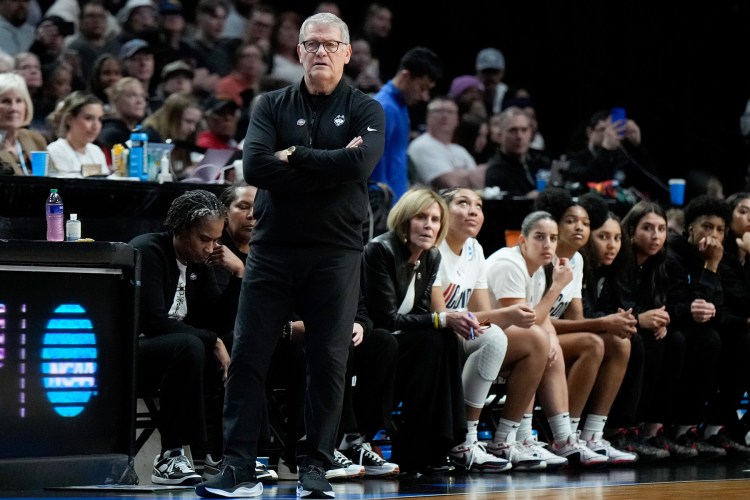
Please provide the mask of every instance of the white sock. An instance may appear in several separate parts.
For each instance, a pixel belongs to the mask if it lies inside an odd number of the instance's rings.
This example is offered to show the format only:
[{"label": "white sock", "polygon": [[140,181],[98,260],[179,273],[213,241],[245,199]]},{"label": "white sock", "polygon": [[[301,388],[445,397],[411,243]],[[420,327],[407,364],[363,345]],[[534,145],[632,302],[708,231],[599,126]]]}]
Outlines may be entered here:
[{"label": "white sock", "polygon": [[580,417],[571,417],[570,420],[572,434],[577,432],[580,421]]},{"label": "white sock", "polygon": [[581,435],[581,439],[585,441],[600,440],[603,435],[604,428],[608,417],[599,415],[589,414],[586,419]]},{"label": "white sock", "polygon": [[532,422],[533,414],[524,414],[518,430],[516,436],[516,440],[522,442],[528,438],[532,438]]},{"label": "white sock", "polygon": [[467,421],[468,430],[466,436],[465,445],[472,445],[478,441],[478,427],[479,421],[475,420],[473,421]]},{"label": "white sock", "polygon": [[498,423],[497,429],[494,435],[493,442],[498,443],[511,443],[517,441],[517,432],[520,426],[520,423],[501,418]]},{"label": "white sock", "polygon": [[564,443],[573,433],[571,428],[569,412],[568,414],[567,412],[548,418],[548,422],[553,436],[553,440],[557,443]]}]

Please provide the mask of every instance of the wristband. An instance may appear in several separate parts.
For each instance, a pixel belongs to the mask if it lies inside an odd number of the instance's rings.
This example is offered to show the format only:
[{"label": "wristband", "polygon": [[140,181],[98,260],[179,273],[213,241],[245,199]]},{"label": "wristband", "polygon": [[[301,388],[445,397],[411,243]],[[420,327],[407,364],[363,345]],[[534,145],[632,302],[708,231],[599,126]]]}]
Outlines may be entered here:
[{"label": "wristband", "polygon": [[440,328],[439,321],[439,316],[437,312],[434,312],[433,315],[433,325],[435,329],[439,329]]},{"label": "wristband", "polygon": [[440,328],[446,328],[446,312],[440,312],[438,316],[439,320]]}]

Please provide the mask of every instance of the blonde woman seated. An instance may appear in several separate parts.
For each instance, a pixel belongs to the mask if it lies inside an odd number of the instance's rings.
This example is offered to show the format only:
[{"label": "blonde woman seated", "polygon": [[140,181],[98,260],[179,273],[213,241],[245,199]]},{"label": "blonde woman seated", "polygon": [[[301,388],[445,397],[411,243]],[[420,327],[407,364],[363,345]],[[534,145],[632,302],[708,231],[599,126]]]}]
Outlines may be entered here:
[{"label": "blonde woman seated", "polygon": [[63,177],[78,178],[96,175],[106,175],[110,173],[104,153],[98,145],[94,144],[102,128],[103,105],[101,101],[91,93],[76,91],[67,96],[49,118],[59,138],[50,144],[47,149],[51,159],[48,175],[52,177]]},{"label": "blonde woman seated", "polygon": [[39,133],[25,128],[31,121],[34,113],[31,98],[25,81],[20,75],[12,73],[1,73],[0,78],[0,175],[31,175],[30,152],[44,150],[47,144],[46,139]]},{"label": "blonde woman seated", "polygon": [[[499,472],[511,467],[507,461],[488,454],[476,439],[476,429],[467,433],[464,390],[475,403],[487,394],[476,396],[475,391],[497,376],[507,347],[507,339],[499,328],[483,330],[474,316],[466,311],[447,311],[441,288],[435,285],[441,258],[437,248],[447,231],[447,207],[440,195],[428,189],[412,189],[402,196],[390,212],[388,219],[389,232],[380,235],[367,244],[364,255],[365,294],[368,310],[375,327],[392,331],[398,342],[398,358],[396,364],[395,402],[401,401],[403,420],[393,437],[393,458],[406,471],[446,472],[455,469],[445,458],[450,452],[452,462],[468,471]],[[467,357],[465,370],[458,356],[459,348]]]}]

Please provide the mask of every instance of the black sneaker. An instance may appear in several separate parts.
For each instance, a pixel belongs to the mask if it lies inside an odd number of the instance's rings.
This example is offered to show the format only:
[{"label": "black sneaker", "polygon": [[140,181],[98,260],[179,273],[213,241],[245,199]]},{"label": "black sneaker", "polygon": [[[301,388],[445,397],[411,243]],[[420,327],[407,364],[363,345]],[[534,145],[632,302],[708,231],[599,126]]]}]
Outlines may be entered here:
[{"label": "black sneaker", "polygon": [[421,467],[419,471],[424,474],[449,474],[455,472],[456,468],[448,456],[434,463]]},{"label": "black sneaker", "polygon": [[[265,484],[275,484],[278,480],[278,476],[276,472],[270,469],[268,469],[266,465],[259,461],[256,461],[255,472],[256,479]],[[220,473],[223,463],[223,459],[218,461],[214,460],[211,454],[207,454],[204,462],[203,479],[207,480]]]},{"label": "black sneaker", "polygon": [[278,482],[278,476],[275,470],[269,469],[266,465],[259,461],[256,461],[255,472],[256,477],[261,483],[266,484],[274,484]]},{"label": "black sneaker", "polygon": [[329,482],[326,478],[326,473],[324,469],[314,465],[309,466],[301,466],[298,468],[299,474],[299,479],[296,492],[298,497],[303,498],[319,499],[334,498],[335,494]]},{"label": "black sneaker", "polygon": [[338,450],[334,450],[333,456],[334,460],[330,467],[326,468],[326,479],[331,480],[345,480],[358,478],[365,475],[365,469],[363,466],[355,464]]},{"label": "black sneaker", "polygon": [[225,465],[221,469],[221,473],[202,483],[196,486],[195,492],[198,496],[206,498],[238,498],[257,497],[263,494],[263,484],[256,479],[254,470]]},{"label": "black sneaker", "polygon": [[163,455],[157,455],[154,460],[151,478],[153,484],[170,485],[193,485],[198,484],[201,480],[201,476],[197,474],[189,460],[184,454],[183,449],[166,451]]},{"label": "black sneaker", "polygon": [[352,461],[355,465],[358,464],[364,467],[364,475],[367,477],[377,477],[381,478],[393,476],[397,476],[400,472],[399,466],[395,463],[391,463],[385,460],[374,451],[369,443],[356,441],[349,444],[349,448],[340,452]]},{"label": "black sneaker", "polygon": [[223,459],[218,460],[214,460],[210,453],[205,456],[204,462],[203,473],[202,475],[204,480],[208,480],[214,476],[221,473],[221,467],[223,463]]},{"label": "black sneaker", "polygon": [[667,450],[671,459],[676,461],[694,459],[698,457],[698,451],[695,446],[686,446],[671,440],[666,435],[663,428],[658,431],[657,435],[647,439],[646,443],[656,448]]},{"label": "black sneaker", "polygon": [[745,459],[750,458],[750,448],[742,444],[731,439],[723,429],[716,434],[709,437],[706,441],[711,445],[725,450],[727,456],[733,458],[741,458]]},{"label": "black sneaker", "polygon": [[669,458],[670,454],[668,450],[663,448],[658,448],[649,444],[646,440],[642,439],[639,428],[621,428],[613,435],[609,439],[613,446],[618,449],[636,453],[639,458],[639,462],[646,463]]},{"label": "black sneaker", "polygon": [[716,447],[701,439],[696,428],[692,426],[688,431],[676,438],[676,442],[684,446],[693,447],[697,450],[699,460],[708,460],[725,457],[727,453],[725,449]]}]

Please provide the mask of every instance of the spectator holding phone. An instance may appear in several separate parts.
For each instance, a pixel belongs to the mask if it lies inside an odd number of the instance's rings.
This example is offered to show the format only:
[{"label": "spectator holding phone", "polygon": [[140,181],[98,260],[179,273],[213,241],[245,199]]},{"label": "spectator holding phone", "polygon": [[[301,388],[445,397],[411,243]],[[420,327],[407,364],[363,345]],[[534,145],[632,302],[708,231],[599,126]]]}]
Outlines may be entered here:
[{"label": "spectator holding phone", "polygon": [[642,144],[641,129],[635,121],[626,117],[624,108],[613,108],[613,110],[599,110],[592,115],[586,128],[586,148],[570,155],[570,165],[564,178],[568,181],[585,183],[617,180],[624,188],[634,188],[639,198],[662,199],[668,195],[668,189],[660,177]]}]

